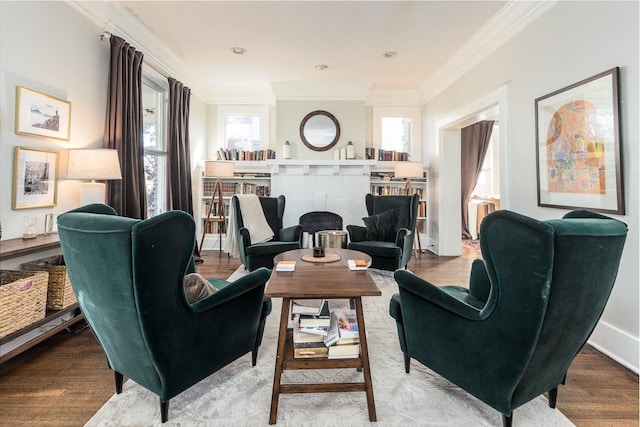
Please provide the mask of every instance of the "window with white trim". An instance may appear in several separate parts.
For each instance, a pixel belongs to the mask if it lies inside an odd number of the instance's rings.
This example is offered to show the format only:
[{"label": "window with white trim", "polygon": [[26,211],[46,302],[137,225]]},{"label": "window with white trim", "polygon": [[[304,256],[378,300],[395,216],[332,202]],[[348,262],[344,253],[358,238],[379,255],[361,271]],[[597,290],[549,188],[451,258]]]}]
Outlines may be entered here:
[{"label": "window with white trim", "polygon": [[143,119],[143,138],[144,164],[147,210],[147,217],[150,218],[167,211],[167,137],[166,133],[168,88],[158,80],[146,76],[143,78],[142,97]]},{"label": "window with white trim", "polygon": [[420,148],[421,140],[421,111],[420,107],[373,107],[373,147],[381,149],[407,153],[412,156],[412,160],[419,160],[422,152]]}]

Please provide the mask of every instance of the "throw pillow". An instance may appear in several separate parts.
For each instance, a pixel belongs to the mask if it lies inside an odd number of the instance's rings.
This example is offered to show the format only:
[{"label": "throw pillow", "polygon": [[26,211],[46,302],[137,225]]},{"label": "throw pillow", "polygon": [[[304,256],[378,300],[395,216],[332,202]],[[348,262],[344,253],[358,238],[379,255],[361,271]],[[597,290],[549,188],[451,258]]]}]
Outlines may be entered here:
[{"label": "throw pillow", "polygon": [[191,273],[184,276],[183,282],[186,296],[189,303],[193,303],[209,296],[216,292],[217,290],[209,281],[200,274],[196,273]]},{"label": "throw pillow", "polygon": [[395,225],[396,221],[395,216],[395,210],[392,209],[378,214],[363,218],[366,228],[365,240],[376,241],[395,242],[396,238],[396,234]]}]

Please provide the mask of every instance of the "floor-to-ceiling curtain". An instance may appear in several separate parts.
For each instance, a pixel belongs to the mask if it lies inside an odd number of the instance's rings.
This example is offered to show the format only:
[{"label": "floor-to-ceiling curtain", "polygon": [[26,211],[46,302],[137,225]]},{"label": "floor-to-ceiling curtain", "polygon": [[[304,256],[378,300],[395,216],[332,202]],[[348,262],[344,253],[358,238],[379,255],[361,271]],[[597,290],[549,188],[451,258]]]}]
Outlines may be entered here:
[{"label": "floor-to-ceiling curtain", "polygon": [[193,215],[193,203],[192,196],[189,133],[190,89],[178,81],[172,78],[168,78],[169,88],[168,123],[167,129],[168,137],[167,155],[168,165],[168,196],[169,206],[174,210],[182,210]]},{"label": "floor-to-ceiling curtain", "polygon": [[112,35],[110,39],[110,57],[106,119],[104,137],[104,147],[118,150],[122,174],[122,180],[110,181],[108,187],[108,202],[120,215],[140,219],[146,219],[146,196],[144,166],[144,154],[142,140],[143,129],[142,114],[142,72],[143,54],[119,37]]},{"label": "floor-to-ceiling curtain", "polygon": [[493,127],[495,121],[481,121],[461,129],[461,192],[462,226],[462,239],[470,239],[472,237],[469,231],[468,214],[468,205],[471,194],[475,187],[481,170],[490,140]]}]

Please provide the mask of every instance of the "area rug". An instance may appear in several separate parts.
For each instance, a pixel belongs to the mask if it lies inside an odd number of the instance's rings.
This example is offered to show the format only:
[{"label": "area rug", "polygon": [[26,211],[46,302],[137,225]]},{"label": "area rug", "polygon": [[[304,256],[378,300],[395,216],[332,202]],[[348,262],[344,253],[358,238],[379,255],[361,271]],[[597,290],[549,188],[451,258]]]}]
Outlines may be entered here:
[{"label": "area rug", "polygon": [[[404,372],[403,357],[399,347],[395,323],[388,313],[389,298],[398,290],[391,272],[368,270],[382,293],[381,297],[364,297],[363,302],[378,423],[369,422],[365,392],[309,394],[285,394],[280,396],[276,425],[286,426],[500,426],[502,422],[500,413],[455,386],[412,359],[410,375]],[[268,317],[256,367],[252,367],[249,353],[170,400],[169,419],[163,426],[268,426],[281,299],[274,299],[273,313]],[[158,397],[132,381],[127,380],[120,395],[114,395],[94,416],[86,426],[161,426]],[[514,424],[518,426],[569,426],[573,425],[559,410],[549,408],[546,398],[539,397],[514,411]],[[285,371],[282,382],[362,381],[362,374],[353,369]],[[232,280],[244,274],[242,268],[230,276]],[[332,304],[347,303],[331,300]]]}]

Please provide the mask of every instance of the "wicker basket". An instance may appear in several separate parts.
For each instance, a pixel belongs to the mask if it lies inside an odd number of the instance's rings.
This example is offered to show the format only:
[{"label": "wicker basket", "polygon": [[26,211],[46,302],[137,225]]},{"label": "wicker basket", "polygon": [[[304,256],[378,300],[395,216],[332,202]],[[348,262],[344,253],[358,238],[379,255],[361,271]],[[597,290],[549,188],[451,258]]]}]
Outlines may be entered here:
[{"label": "wicker basket", "polygon": [[77,302],[76,298],[71,286],[64,260],[62,255],[58,255],[22,264],[22,269],[29,271],[47,271],[49,275],[46,308],[52,310],[58,310],[63,309]]},{"label": "wicker basket", "polygon": [[44,318],[46,313],[46,304],[48,277],[48,272],[35,272],[0,270],[0,338],[26,327]]}]

